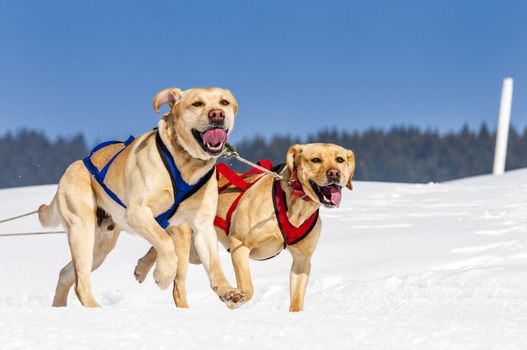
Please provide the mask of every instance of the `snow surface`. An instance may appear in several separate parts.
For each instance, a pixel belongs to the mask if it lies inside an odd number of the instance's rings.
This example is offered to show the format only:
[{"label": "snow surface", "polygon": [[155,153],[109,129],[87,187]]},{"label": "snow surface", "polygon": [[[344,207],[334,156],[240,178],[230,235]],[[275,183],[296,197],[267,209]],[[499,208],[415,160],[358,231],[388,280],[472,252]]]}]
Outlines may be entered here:
[{"label": "snow surface", "polygon": [[[286,251],[270,261],[251,263],[255,288],[254,300],[234,312],[226,308],[210,290],[202,266],[190,266],[188,284],[190,309],[184,310],[174,308],[170,290],[162,291],[157,288],[151,276],[140,286],[131,274],[136,262],[149,246],[142,238],[123,233],[116,248],[99,270],[91,275],[96,298],[104,306],[99,309],[83,309],[72,292],[66,308],[50,308],[59,269],[70,259],[65,235],[33,237],[0,238],[0,349],[327,349],[527,349],[527,168],[496,177],[484,176],[440,184],[407,184],[356,182],[354,191],[344,193],[341,209],[323,210],[324,230],[314,258],[304,313],[289,313],[288,273],[291,259]],[[6,217],[31,210],[51,199],[55,185],[0,190],[0,217]],[[1,233],[41,230],[35,216],[0,226]],[[220,247],[224,269],[233,283],[234,279],[228,254]]]}]

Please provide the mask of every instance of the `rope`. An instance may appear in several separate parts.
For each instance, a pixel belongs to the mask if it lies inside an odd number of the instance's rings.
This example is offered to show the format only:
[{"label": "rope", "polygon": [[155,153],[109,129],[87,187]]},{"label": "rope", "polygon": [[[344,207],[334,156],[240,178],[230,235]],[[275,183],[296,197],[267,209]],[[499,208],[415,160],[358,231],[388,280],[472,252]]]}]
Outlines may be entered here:
[{"label": "rope", "polygon": [[[60,234],[67,233],[64,231],[40,231],[38,232],[34,232],[14,233],[0,234],[0,237],[9,237],[24,236],[43,235]],[[36,214],[39,210],[35,210],[27,213],[8,218],[1,220],[0,219],[0,224],[18,219]]]},{"label": "rope", "polygon": [[63,231],[42,231],[40,232],[32,232],[20,233],[16,233],[0,234],[0,237],[7,237],[24,236],[43,235],[59,234],[63,234],[67,232]]},{"label": "rope", "polygon": [[270,175],[279,180],[283,180],[283,177],[277,173],[269,170],[252,162],[245,159],[241,157],[233,145],[227,143],[225,146],[226,147],[226,151],[224,152],[223,156],[229,158],[235,158],[239,161],[244,163],[252,167],[256,168],[269,175]]},{"label": "rope", "polygon": [[1,220],[0,219],[0,224],[3,223],[15,220],[21,218],[29,216],[37,213],[39,211],[37,210],[30,212],[16,216]]}]

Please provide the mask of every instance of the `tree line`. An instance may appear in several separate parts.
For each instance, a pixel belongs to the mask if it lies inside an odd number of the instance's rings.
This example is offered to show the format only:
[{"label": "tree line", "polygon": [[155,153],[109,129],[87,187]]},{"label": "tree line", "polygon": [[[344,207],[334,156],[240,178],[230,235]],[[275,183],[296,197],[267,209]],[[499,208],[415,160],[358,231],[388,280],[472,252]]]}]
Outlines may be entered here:
[{"label": "tree line", "polygon": [[[351,132],[334,129],[324,130],[303,138],[294,136],[278,135],[268,138],[259,136],[246,139],[236,145],[238,152],[244,157],[251,160],[269,159],[276,163],[283,163],[288,147],[293,144],[317,142],[334,143],[353,150],[356,156],[356,180],[403,182],[437,182],[487,173],[491,172],[494,153],[495,133],[484,124],[477,130],[472,130],[466,126],[457,131],[443,133],[433,130],[424,130],[414,127],[394,127],[387,130],[379,129]],[[76,160],[84,158],[90,151],[84,136],[80,135],[68,138],[60,137],[52,140],[43,133],[30,130],[22,130],[15,133],[7,133],[0,137],[0,188],[57,183],[67,166]],[[510,133],[506,168],[510,170],[527,166],[527,128],[522,131],[512,126]],[[230,159],[222,159],[241,172],[246,169],[242,164]]]},{"label": "tree line", "polygon": [[[339,131],[335,129],[321,131],[303,138],[288,136],[275,136],[268,139],[261,137],[246,140],[236,145],[239,153],[248,159],[269,159],[276,163],[284,162],[288,147],[295,143],[309,143],[313,142],[334,143],[353,150],[356,158],[356,171],[355,176],[356,180],[402,182],[440,182],[470,176],[491,173],[493,161],[496,133],[490,131],[486,124],[482,124],[479,130],[472,130],[466,125],[457,131],[443,133],[433,130],[424,130],[414,127],[394,127],[388,130],[372,129],[360,132]],[[510,131],[506,166],[507,170],[527,167],[527,128],[522,132],[513,126]],[[247,169],[236,161],[228,160],[229,164],[239,171]]]},{"label": "tree line", "polygon": [[25,186],[57,183],[67,166],[76,160],[84,158],[88,151],[85,139],[81,134],[69,138],[59,137],[54,140],[50,140],[44,133],[25,129],[14,133],[8,132],[0,138],[0,188]]}]

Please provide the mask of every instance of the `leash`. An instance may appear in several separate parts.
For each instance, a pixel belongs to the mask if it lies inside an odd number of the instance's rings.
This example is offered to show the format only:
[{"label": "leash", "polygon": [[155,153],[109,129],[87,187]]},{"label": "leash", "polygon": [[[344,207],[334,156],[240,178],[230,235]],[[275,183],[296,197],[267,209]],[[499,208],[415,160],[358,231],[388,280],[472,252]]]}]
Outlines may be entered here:
[{"label": "leash", "polygon": [[252,162],[241,157],[234,146],[226,142],[225,147],[226,149],[223,155],[224,157],[229,158],[234,158],[241,162],[242,162],[267,174],[270,175],[276,179],[281,180],[283,179],[283,177],[277,173],[267,169],[259,165]]},{"label": "leash", "polygon": [[6,219],[0,220],[0,224],[3,223],[15,220],[21,218],[33,215],[37,213],[38,211],[39,210],[34,210],[36,211],[33,211],[23,214],[12,217]]},{"label": "leash", "polygon": [[47,235],[62,234],[67,233],[64,231],[39,231],[35,232],[16,233],[0,234],[0,237],[7,237],[26,236],[30,236]]},{"label": "leash", "polygon": [[[0,234],[0,237],[6,237],[27,236],[39,235],[54,234],[62,234],[66,232],[64,231],[41,231],[37,232],[33,232],[15,233]],[[0,220],[0,224],[18,219],[36,214],[39,211],[37,210],[19,215],[12,217]]]},{"label": "leash", "polygon": [[[225,146],[226,150],[222,156],[229,158],[233,157],[240,161],[269,175],[273,177],[278,180],[283,180],[283,176],[266,168],[245,159],[241,157],[233,145],[226,143]],[[292,175],[288,183],[293,189],[292,194],[306,201],[312,201],[310,197],[305,193],[300,182],[298,181],[295,170]]]}]

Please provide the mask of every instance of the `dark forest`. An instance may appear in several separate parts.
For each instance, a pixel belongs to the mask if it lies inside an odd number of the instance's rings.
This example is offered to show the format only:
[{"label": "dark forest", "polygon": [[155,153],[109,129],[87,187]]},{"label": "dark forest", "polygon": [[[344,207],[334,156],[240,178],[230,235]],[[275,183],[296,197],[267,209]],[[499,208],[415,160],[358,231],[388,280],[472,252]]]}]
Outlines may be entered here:
[{"label": "dark forest", "polygon": [[[296,143],[321,142],[334,143],[353,150],[356,156],[356,180],[403,182],[438,182],[491,172],[494,152],[495,134],[484,124],[477,130],[472,130],[465,126],[458,131],[445,133],[411,127],[394,127],[388,130],[372,129],[360,132],[343,132],[335,130],[321,131],[303,138],[287,136],[274,136],[270,138],[256,137],[242,141],[235,145],[241,155],[250,160],[270,159],[276,163],[284,162],[286,151],[290,145]],[[86,157],[90,148],[82,135],[68,138],[60,137],[51,141],[44,133],[28,130],[22,130],[15,133],[7,133],[0,137],[0,188],[56,183],[68,165],[74,161]],[[521,131],[515,128],[510,129],[507,162],[507,170],[527,167],[527,129]],[[232,160],[224,160],[240,171],[244,168]]]}]

